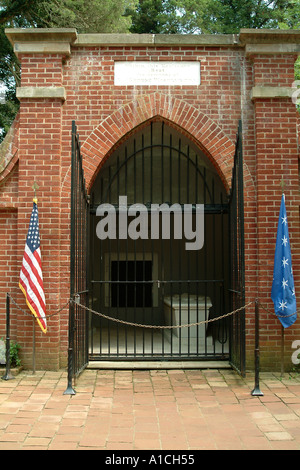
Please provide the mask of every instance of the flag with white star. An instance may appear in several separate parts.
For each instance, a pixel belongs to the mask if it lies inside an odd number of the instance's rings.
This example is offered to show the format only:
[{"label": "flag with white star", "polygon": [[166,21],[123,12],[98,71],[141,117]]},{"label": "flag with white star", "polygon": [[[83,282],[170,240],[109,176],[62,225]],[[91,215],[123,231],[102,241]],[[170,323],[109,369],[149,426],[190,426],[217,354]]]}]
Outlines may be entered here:
[{"label": "flag with white star", "polygon": [[34,200],[28,232],[25,247],[22,266],[20,273],[19,286],[24,294],[27,304],[31,312],[36,318],[43,332],[47,333],[46,309],[46,305],[44,292],[40,244],[39,224],[38,211],[36,200]]},{"label": "flag with white star", "polygon": [[287,328],[294,324],[297,318],[297,314],[296,299],[294,283],[292,265],[291,250],[289,236],[287,216],[284,193],[283,193],[281,204],[278,225],[277,237],[275,253],[273,282],[271,298],[273,300],[275,312],[284,328]]}]

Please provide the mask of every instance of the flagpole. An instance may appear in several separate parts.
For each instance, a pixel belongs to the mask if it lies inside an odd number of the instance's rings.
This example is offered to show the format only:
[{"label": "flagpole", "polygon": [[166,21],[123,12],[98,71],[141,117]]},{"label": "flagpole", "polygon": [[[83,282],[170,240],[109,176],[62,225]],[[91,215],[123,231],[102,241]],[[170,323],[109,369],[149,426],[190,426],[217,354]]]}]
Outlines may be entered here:
[{"label": "flagpole", "polygon": [[285,376],[284,375],[284,328],[282,324],[281,326],[281,377]]},{"label": "flagpole", "polygon": [[36,351],[35,344],[35,318],[33,315],[33,348],[32,363],[33,375],[35,375],[36,371],[36,356],[35,349]]},{"label": "flagpole", "polygon": [[[284,328],[282,324],[281,325],[281,377],[283,377],[284,373]],[[283,178],[282,179],[280,184],[281,186],[282,190],[282,194],[285,198],[284,187],[285,189],[285,182]]]}]

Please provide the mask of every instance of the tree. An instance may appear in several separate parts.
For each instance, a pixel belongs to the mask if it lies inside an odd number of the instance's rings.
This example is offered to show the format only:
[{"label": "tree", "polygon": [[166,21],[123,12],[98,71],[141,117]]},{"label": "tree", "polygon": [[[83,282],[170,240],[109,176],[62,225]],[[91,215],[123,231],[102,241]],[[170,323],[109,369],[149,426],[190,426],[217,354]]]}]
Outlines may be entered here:
[{"label": "tree", "polygon": [[283,13],[283,17],[281,19],[279,23],[279,27],[282,29],[300,29],[300,0],[291,0],[289,3],[288,8],[285,9]]},{"label": "tree", "polygon": [[300,2],[298,0],[139,0],[138,6],[135,11],[131,11],[133,21],[130,31],[137,33],[199,33],[208,33],[212,34],[219,33],[231,34],[238,33],[241,28],[278,28],[281,21],[283,21],[287,14],[287,10],[291,8],[291,4]]},{"label": "tree", "polygon": [[213,34],[217,33],[230,34],[238,33],[241,28],[278,28],[280,20],[283,19],[286,10],[291,2],[288,0],[231,0],[179,0],[178,4],[181,17],[181,24],[182,32],[197,33],[208,33]]},{"label": "tree", "polygon": [[59,27],[75,27],[79,33],[95,32],[101,33],[116,32],[121,33],[128,32],[131,24],[131,19],[129,15],[125,15],[125,10],[134,7],[136,0],[92,0],[88,2],[84,0],[0,0],[0,85],[4,85],[5,93],[5,103],[0,102],[0,143],[14,119],[19,106],[16,96],[16,86],[20,85],[20,65],[6,36],[4,31],[6,27],[40,27],[44,28]]},{"label": "tree", "polygon": [[178,14],[178,1],[174,0],[139,0],[137,7],[134,9],[127,9],[126,13],[130,15],[132,19],[132,25],[130,29],[130,33],[139,33],[158,34],[162,33],[169,34],[180,33],[180,17]]},{"label": "tree", "polygon": [[[300,0],[92,0],[88,2],[84,0],[0,0],[0,81],[5,85],[6,93],[6,104],[0,104],[0,142],[9,127],[18,108],[18,104],[15,94],[15,88],[20,82],[20,65],[4,32],[5,27],[75,27],[79,33],[96,32],[94,33],[123,32],[161,34],[188,33],[206,33],[213,34],[222,33],[231,34],[238,33],[241,28],[300,28]],[[300,66],[298,61],[296,78],[300,81]]]}]

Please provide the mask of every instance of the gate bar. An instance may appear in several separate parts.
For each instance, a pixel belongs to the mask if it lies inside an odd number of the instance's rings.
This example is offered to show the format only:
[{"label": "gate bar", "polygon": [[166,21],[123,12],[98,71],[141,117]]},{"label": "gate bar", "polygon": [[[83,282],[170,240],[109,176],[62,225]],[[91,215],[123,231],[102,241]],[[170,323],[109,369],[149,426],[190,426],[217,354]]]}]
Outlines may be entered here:
[{"label": "gate bar", "polygon": [[[71,166],[71,237],[70,244],[71,248],[70,265],[70,288],[71,296],[73,296],[75,292],[75,258],[76,236],[75,237],[76,210],[75,206],[76,202],[75,189],[76,191],[76,170],[75,165],[76,161],[75,157],[76,145],[76,126],[75,121],[72,121],[72,143]],[[69,336],[68,359],[68,383],[67,388],[64,393],[64,395],[75,395],[76,393],[73,388],[74,358],[74,326],[75,318],[74,320],[75,312],[74,303],[70,301],[69,308]]]}]

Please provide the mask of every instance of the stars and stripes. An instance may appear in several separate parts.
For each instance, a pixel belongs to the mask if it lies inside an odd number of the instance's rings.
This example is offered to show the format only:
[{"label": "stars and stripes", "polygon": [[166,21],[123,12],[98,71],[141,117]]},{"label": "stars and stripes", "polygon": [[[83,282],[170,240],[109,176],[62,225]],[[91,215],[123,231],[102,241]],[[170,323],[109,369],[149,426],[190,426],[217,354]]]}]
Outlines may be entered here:
[{"label": "stars and stripes", "polygon": [[25,247],[22,265],[19,281],[19,286],[24,294],[27,304],[31,312],[36,318],[43,332],[47,333],[46,306],[43,283],[43,278],[41,260],[40,239],[39,228],[38,209],[36,201],[34,199],[33,206]]},{"label": "stars and stripes", "polygon": [[278,226],[276,247],[275,251],[274,270],[272,292],[271,297],[274,303],[275,312],[284,328],[287,328],[295,322],[297,318],[297,312],[296,299],[293,275],[290,243],[289,236],[288,225],[284,194],[283,193],[281,204]]}]

